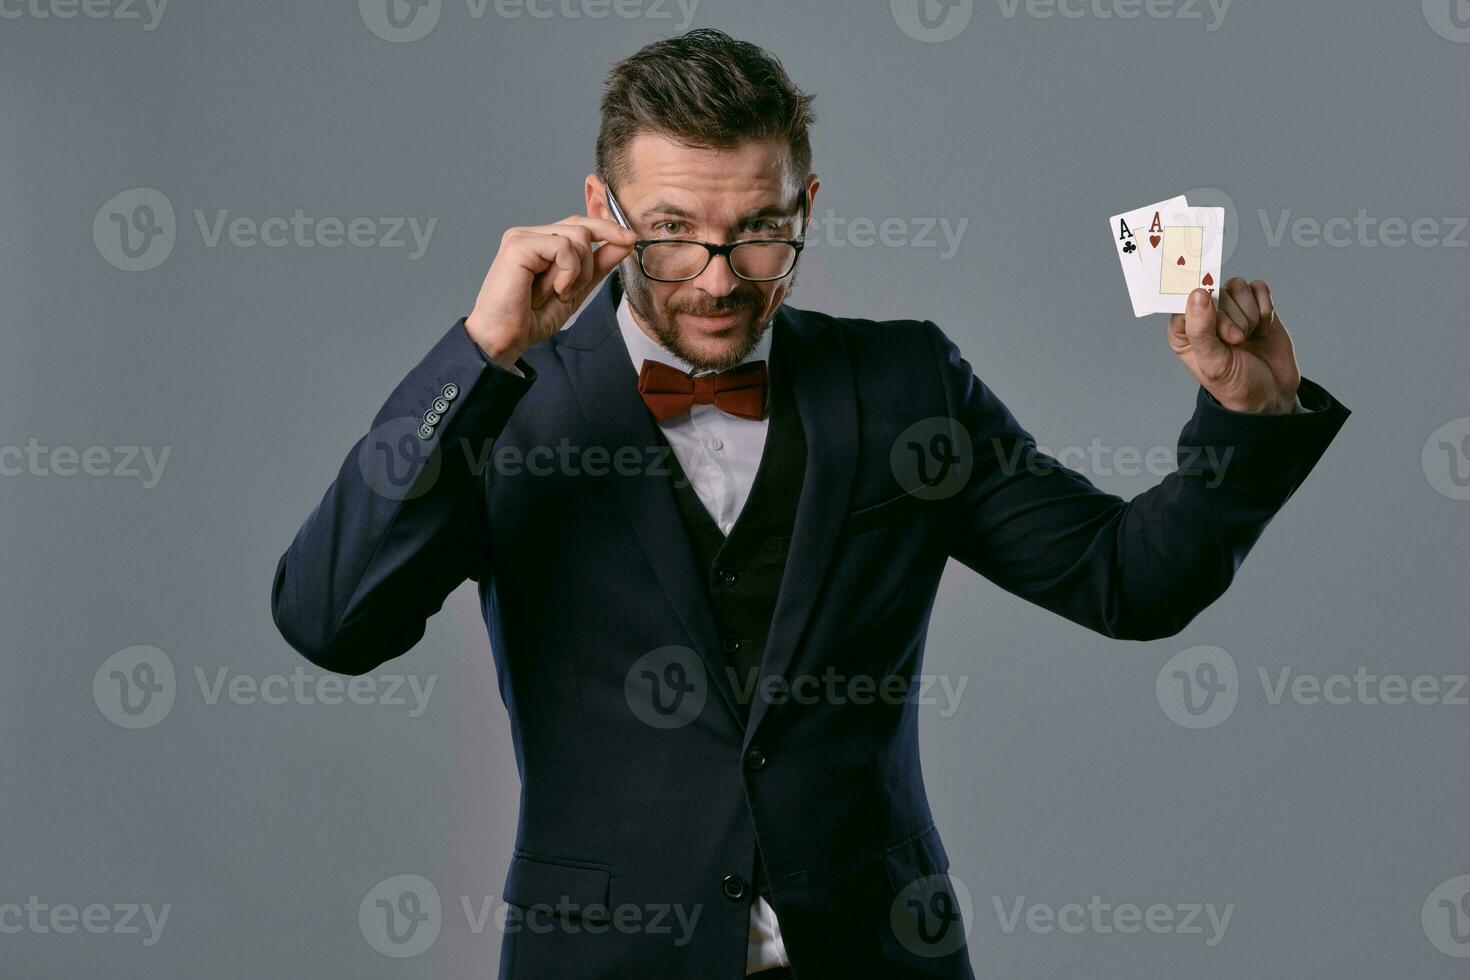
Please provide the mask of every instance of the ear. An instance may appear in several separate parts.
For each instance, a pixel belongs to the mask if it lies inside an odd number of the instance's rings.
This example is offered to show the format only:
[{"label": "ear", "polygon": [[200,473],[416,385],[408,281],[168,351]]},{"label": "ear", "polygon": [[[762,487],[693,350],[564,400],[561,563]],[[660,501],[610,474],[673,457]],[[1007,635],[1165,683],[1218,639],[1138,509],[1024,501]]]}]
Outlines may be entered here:
[{"label": "ear", "polygon": [[616,219],[607,205],[607,184],[597,172],[587,174],[584,187],[586,215],[590,217],[616,222]]},{"label": "ear", "polygon": [[817,175],[813,172],[808,177],[805,193],[805,205],[806,212],[804,224],[801,230],[801,238],[805,237],[810,226],[815,210],[814,202],[815,196],[820,185],[820,181]]}]

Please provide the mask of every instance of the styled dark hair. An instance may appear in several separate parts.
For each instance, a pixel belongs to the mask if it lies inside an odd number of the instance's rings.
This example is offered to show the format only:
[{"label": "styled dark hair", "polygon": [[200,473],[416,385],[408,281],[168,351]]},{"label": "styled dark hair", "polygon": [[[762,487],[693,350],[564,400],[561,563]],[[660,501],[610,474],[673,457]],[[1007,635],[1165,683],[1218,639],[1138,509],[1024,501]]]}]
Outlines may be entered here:
[{"label": "styled dark hair", "polygon": [[601,103],[601,124],[596,146],[596,171],[615,187],[629,176],[628,149],[636,134],[654,133],[690,147],[725,150],[747,141],[786,141],[793,179],[801,183],[812,169],[808,129],[816,120],[811,108],[813,97],[795,86],[778,60],[756,45],[736,40],[720,30],[702,28],[649,44],[610,69]]}]

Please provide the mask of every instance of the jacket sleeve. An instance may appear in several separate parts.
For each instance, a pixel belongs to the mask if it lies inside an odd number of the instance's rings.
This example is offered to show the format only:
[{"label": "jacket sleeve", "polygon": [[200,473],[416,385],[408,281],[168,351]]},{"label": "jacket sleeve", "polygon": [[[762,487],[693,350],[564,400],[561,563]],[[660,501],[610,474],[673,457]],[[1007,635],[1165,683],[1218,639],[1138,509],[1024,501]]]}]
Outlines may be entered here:
[{"label": "jacket sleeve", "polygon": [[407,651],[422,637],[428,617],[440,609],[449,593],[468,577],[478,578],[491,559],[486,553],[485,479],[490,446],[535,378],[535,372],[523,359],[516,364],[524,376],[507,371],[485,356],[459,321],[455,323],[390,395],[374,419],[371,431],[354,445],[328,489],[278,562],[272,589],[272,617],[286,641],[317,666],[345,674],[362,674]]},{"label": "jacket sleeve", "polygon": [[1043,453],[1002,402],[974,374],[953,343],[932,322],[926,323],[960,444],[968,437],[972,469],[952,499],[951,556],[1010,592],[1111,638],[1145,640],[1175,635],[1223,593],[1267,523],[1301,485],[1351,412],[1319,385],[1303,377],[1298,394],[1305,412],[1281,415],[1238,413],[1225,408],[1201,386],[1193,414],[1180,433],[1175,469],[1156,486],[1128,501],[1096,488],[1087,478]]}]

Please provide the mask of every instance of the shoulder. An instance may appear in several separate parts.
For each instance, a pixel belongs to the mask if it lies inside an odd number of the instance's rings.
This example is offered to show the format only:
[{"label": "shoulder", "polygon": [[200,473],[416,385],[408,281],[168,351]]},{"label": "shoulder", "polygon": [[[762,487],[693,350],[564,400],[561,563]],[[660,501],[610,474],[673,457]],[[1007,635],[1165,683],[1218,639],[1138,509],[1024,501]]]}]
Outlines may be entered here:
[{"label": "shoulder", "polygon": [[836,315],[787,305],[786,309],[794,326],[808,336],[818,336],[828,343],[840,344],[847,352],[855,371],[876,370],[890,377],[909,375],[916,381],[924,377],[935,380],[946,364],[959,361],[958,349],[935,322],[925,319],[897,319],[881,320]]}]

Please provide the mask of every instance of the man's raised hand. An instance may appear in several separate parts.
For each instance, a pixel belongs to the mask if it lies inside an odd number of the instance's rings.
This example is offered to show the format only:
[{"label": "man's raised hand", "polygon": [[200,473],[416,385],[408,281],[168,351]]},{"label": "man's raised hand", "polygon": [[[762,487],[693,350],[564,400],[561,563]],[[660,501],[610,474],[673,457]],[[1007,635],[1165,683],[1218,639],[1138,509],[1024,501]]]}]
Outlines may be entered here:
[{"label": "man's raised hand", "polygon": [[1210,294],[1202,288],[1191,292],[1187,312],[1171,316],[1166,334],[1172,349],[1199,383],[1226,408],[1238,412],[1284,414],[1292,412],[1300,379],[1292,341],[1277,313],[1269,286],[1263,281],[1248,282],[1236,276],[1224,285],[1217,310]]},{"label": "man's raised hand", "polygon": [[473,310],[464,323],[467,331],[487,356],[509,369],[526,349],[554,335],[609,273],[631,250],[637,234],[613,222],[574,214],[552,224],[509,228],[502,237],[500,248],[481,287]]}]

